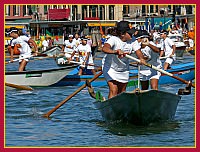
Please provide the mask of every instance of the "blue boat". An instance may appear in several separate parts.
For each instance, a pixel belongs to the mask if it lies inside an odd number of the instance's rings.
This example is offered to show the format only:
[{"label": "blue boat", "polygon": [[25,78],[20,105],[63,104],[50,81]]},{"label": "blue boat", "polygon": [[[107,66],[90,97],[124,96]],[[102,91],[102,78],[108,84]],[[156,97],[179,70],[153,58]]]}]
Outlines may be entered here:
[{"label": "blue boat", "polygon": [[[179,77],[187,81],[191,81],[195,79],[195,66],[194,62],[189,62],[191,63],[184,63],[172,66],[171,65],[171,69],[167,70],[167,72],[171,73],[175,76]],[[65,77],[55,84],[52,86],[82,86],[85,82],[85,81],[93,78],[93,75],[82,75],[80,76],[77,74],[79,69],[78,67],[73,70],[67,75]],[[178,80],[166,75],[162,74],[159,80],[159,83],[160,85],[165,84],[178,84],[183,83]],[[106,86],[107,84],[103,75],[100,75],[96,80],[91,83],[94,87]],[[129,84],[137,85],[137,78],[138,70],[134,69],[136,70],[132,69],[134,70],[130,70],[130,80]]]}]

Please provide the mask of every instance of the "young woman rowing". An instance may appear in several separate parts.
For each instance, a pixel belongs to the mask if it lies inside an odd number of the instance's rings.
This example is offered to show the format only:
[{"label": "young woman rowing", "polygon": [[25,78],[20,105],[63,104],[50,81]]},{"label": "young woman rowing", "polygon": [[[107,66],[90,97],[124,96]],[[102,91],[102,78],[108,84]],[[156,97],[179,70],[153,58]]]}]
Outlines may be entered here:
[{"label": "young woman rowing", "polygon": [[106,43],[104,45],[102,51],[107,54],[103,58],[102,62],[103,74],[106,80],[109,87],[109,93],[108,98],[113,98],[111,97],[115,96],[120,93],[125,91],[129,78],[129,62],[127,58],[126,59],[125,54],[129,54],[133,52],[137,55],[140,60],[140,64],[145,64],[145,60],[143,59],[143,55],[141,51],[140,50],[140,46],[137,41],[132,42],[132,36],[136,30],[130,29],[129,24],[129,22],[125,21],[120,21],[117,25],[115,36],[110,37]]}]

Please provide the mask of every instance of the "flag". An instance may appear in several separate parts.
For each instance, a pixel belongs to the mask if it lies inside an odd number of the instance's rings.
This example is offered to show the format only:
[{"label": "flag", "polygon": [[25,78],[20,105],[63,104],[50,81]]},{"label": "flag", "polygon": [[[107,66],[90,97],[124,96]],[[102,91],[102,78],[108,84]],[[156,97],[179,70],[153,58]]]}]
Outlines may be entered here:
[{"label": "flag", "polygon": [[52,37],[52,35],[46,28],[46,37]]}]

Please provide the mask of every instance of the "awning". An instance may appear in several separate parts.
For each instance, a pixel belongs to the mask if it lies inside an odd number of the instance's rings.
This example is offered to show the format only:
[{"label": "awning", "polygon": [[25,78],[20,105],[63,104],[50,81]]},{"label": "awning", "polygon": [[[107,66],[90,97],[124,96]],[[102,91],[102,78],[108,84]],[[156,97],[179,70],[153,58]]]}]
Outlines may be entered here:
[{"label": "awning", "polygon": [[88,23],[88,26],[116,26],[116,23]]},{"label": "awning", "polygon": [[68,19],[70,15],[70,9],[50,9],[49,8],[48,13],[49,20],[55,20]]}]

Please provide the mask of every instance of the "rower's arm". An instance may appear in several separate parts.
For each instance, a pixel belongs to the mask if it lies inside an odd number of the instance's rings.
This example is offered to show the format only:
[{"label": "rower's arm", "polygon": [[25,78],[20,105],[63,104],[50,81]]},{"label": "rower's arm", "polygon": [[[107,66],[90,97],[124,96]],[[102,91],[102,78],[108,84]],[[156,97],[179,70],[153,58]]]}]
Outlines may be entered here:
[{"label": "rower's arm", "polygon": [[160,57],[162,57],[164,53],[164,50],[161,50],[160,53]]},{"label": "rower's arm", "polygon": [[103,52],[109,54],[118,54],[118,50],[112,50],[110,44],[106,43],[105,43],[102,49]]},{"label": "rower's arm", "polygon": [[31,43],[32,44],[34,48],[36,53],[38,53],[38,49],[37,45],[33,39],[32,41],[31,37],[28,41],[29,45]]},{"label": "rower's arm", "polygon": [[171,47],[173,48],[172,55],[174,55],[175,54],[176,46],[174,45]]}]

